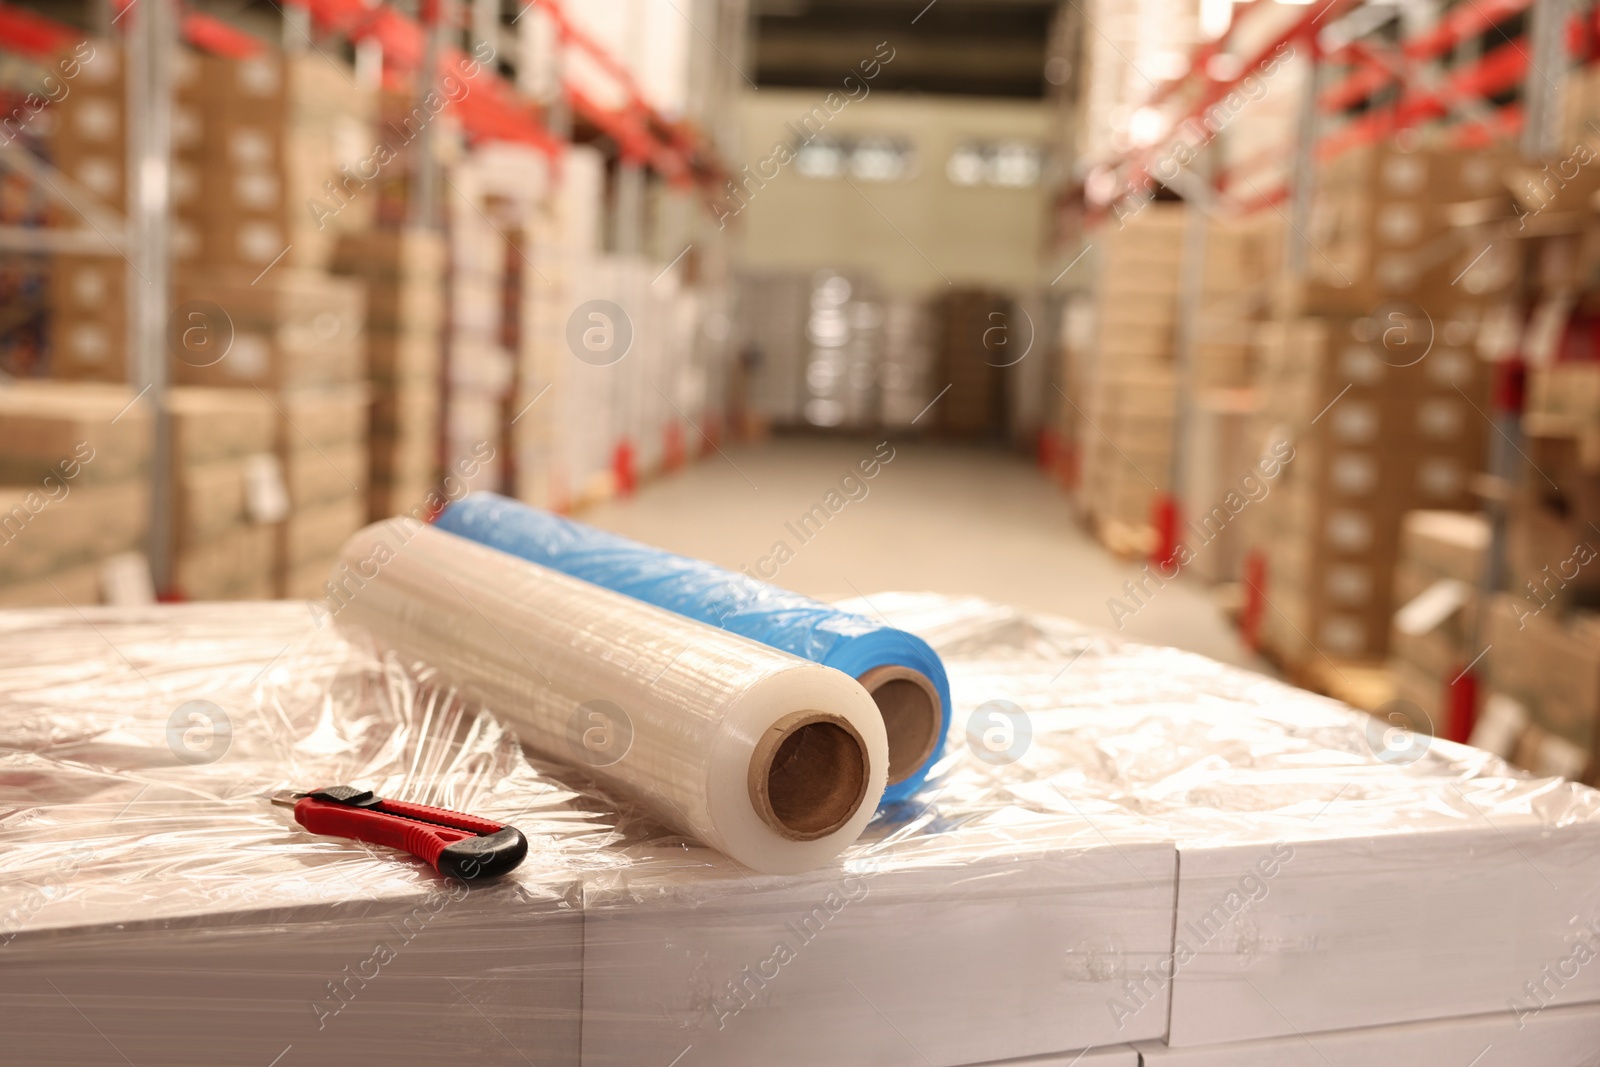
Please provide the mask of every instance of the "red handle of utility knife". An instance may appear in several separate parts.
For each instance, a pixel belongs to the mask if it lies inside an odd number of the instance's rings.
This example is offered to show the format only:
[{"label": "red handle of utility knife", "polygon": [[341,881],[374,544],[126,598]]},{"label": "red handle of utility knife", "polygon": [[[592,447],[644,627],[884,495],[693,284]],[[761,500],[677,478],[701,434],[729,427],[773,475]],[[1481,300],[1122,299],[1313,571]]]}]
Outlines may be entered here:
[{"label": "red handle of utility knife", "polygon": [[[294,804],[295,820],[311,833],[352,838],[377,845],[404,850],[443,873],[470,879],[495,875],[519,862],[526,851],[526,841],[518,831],[494,822],[450,810],[401,801],[380,800],[370,806],[360,807],[327,801],[308,794]],[[469,842],[449,855],[446,851],[459,842]]]}]

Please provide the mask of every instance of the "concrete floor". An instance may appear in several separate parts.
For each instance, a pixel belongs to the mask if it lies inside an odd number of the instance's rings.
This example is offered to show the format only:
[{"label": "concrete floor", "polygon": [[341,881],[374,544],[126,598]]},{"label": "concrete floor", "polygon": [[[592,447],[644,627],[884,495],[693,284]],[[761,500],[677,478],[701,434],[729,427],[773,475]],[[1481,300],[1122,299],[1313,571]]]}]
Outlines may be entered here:
[{"label": "concrete floor", "polygon": [[[902,441],[881,450],[889,459],[871,479],[845,483],[827,523],[795,533],[800,519],[878,450],[877,439],[780,438],[757,446],[729,446],[674,475],[649,483],[634,496],[585,511],[583,520],[670,550],[751,571],[779,585],[827,600],[888,591],[925,591],[972,595],[1064,616],[1107,629],[1117,629],[1107,603],[1140,568],[1114,558],[1082,530],[1065,496],[1026,461],[1003,452]],[[1230,662],[1259,668],[1199,582],[1179,580],[1161,589],[1119,632],[1133,639],[1188,649]],[[781,564],[773,551],[781,540],[794,554]]]}]

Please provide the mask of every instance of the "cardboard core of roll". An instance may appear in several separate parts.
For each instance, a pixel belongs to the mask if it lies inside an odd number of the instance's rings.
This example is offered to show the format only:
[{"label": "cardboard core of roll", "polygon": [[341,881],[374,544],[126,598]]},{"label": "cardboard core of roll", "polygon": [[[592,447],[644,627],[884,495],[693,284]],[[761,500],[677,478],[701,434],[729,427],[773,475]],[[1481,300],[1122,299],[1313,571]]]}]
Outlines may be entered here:
[{"label": "cardboard core of roll", "polygon": [[764,823],[785,839],[797,841],[815,840],[834,832],[851,819],[865,798],[869,773],[867,747],[854,727],[840,716],[811,711],[799,711],[778,720],[758,740],[750,765],[749,787],[753,806]]},{"label": "cardboard core of roll", "polygon": [[888,742],[888,763],[887,784],[893,785],[910,777],[932,754],[938,742],[942,711],[939,695],[931,681],[921,672],[897,664],[872,668],[857,679],[873,698],[883,718]]}]

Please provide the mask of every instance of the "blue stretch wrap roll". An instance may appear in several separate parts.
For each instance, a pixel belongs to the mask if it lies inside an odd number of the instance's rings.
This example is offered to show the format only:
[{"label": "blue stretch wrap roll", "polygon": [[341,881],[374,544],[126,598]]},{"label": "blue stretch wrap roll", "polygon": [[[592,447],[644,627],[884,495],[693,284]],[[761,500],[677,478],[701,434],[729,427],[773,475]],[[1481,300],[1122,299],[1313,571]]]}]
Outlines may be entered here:
[{"label": "blue stretch wrap roll", "polygon": [[929,758],[907,778],[886,788],[884,804],[905,799],[919,788],[942,749],[951,718],[950,686],[942,663],[930,646],[914,635],[707,562],[672,554],[493,494],[479,492],[448,507],[436,522],[439,528],[558,571],[858,677],[877,666],[902,666],[922,673],[935,686],[941,704],[938,742]]}]

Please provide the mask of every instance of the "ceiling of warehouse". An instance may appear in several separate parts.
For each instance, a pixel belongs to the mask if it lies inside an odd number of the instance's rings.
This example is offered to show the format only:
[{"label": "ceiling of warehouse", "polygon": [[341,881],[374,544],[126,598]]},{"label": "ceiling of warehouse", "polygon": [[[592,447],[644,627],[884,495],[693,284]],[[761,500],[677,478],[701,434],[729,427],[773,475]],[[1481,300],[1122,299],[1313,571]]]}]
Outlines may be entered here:
[{"label": "ceiling of warehouse", "polygon": [[893,61],[883,66],[872,88],[897,91],[1033,98],[1043,96],[1047,33],[1057,3],[1046,0],[867,0],[754,0],[752,7],[756,81],[759,86],[835,88],[885,41],[893,51]]}]

